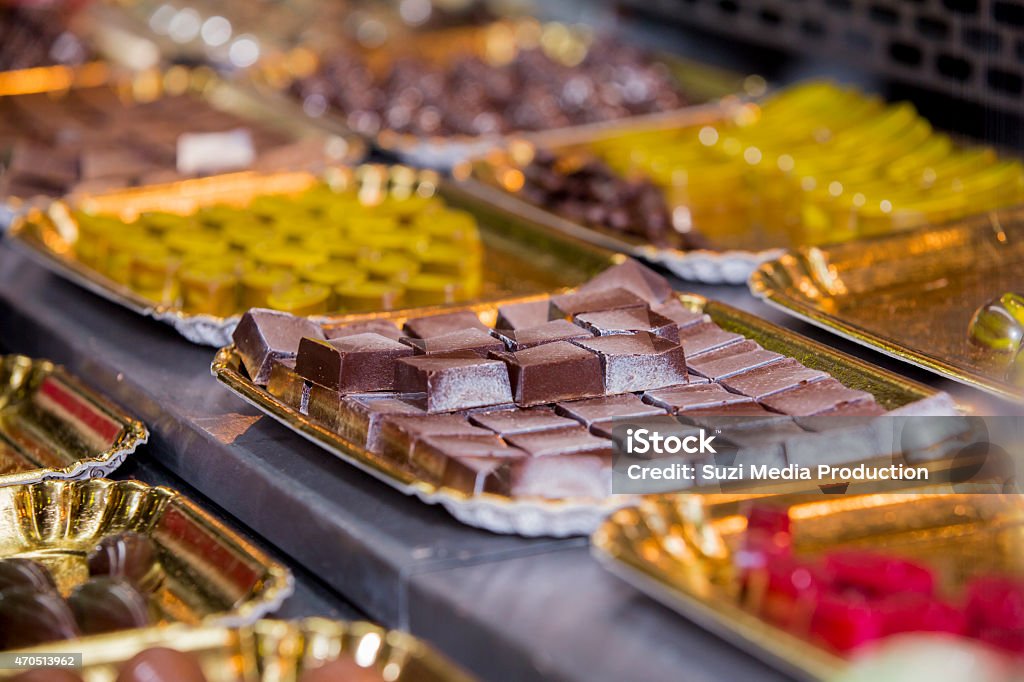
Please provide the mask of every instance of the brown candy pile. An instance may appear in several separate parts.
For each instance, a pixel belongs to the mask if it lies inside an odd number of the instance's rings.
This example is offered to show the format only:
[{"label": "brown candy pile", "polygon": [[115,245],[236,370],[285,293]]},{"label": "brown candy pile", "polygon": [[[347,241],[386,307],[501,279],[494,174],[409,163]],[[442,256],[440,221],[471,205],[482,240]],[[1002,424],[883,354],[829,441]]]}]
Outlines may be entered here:
[{"label": "brown candy pile", "polygon": [[632,260],[604,272],[573,292],[500,307],[495,328],[486,327],[475,313],[465,311],[408,319],[402,329],[387,320],[373,319],[341,326],[321,326],[309,320],[267,310],[249,311],[233,337],[249,375],[276,397],[351,442],[420,472],[426,479],[471,493],[488,492],[514,496],[602,498],[609,494],[613,428],[617,419],[675,415],[678,423],[694,428],[720,429],[723,419],[742,418],[721,440],[729,439],[742,456],[779,466],[787,464],[784,440],[815,435],[816,425],[799,422],[810,415],[877,415],[885,412],[868,393],[847,388],[834,379],[723,328],[674,299],[668,281]]},{"label": "brown candy pile", "polygon": [[545,150],[538,150],[530,164],[523,169],[524,182],[520,193],[527,201],[550,210],[572,221],[625,234],[638,236],[657,247],[698,248],[705,246],[699,235],[674,231],[670,210],[661,189],[647,179],[628,179],[616,173],[603,162],[597,159],[560,158]]},{"label": "brown candy pile", "polygon": [[61,595],[49,570],[42,564],[28,559],[14,558],[0,560],[0,650],[29,647],[48,642],[145,626],[153,622],[148,593],[159,585],[163,575],[152,542],[148,537],[134,532],[127,532],[104,538],[88,557],[89,579],[74,588],[66,598]]},{"label": "brown candy pile", "polygon": [[484,135],[552,129],[674,109],[687,104],[664,65],[651,60],[644,52],[609,39],[595,40],[580,64],[569,66],[549,57],[542,49],[520,49],[508,63],[497,65],[473,54],[462,54],[443,66],[416,56],[399,58],[385,70],[374,70],[365,56],[353,50],[341,50],[323,59],[319,72],[296,81],[291,87],[309,114],[320,115],[330,109],[341,110],[353,130],[370,136],[386,130],[423,136]]},{"label": "brown candy pile", "polygon": [[33,6],[29,2],[23,6],[0,6],[0,71],[13,70],[62,64],[75,65],[83,63],[92,55],[78,37],[66,30],[66,15],[61,3],[55,3],[51,6]]}]

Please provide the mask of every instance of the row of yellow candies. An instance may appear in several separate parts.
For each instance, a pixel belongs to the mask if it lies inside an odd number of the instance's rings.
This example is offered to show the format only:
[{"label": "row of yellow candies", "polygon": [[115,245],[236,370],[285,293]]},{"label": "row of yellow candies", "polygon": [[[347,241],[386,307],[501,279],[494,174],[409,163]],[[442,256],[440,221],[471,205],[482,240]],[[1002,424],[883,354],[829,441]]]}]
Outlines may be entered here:
[{"label": "row of yellow candies", "polygon": [[754,224],[763,228],[784,227],[801,242],[831,241],[948,219],[1024,200],[1024,169],[1018,161],[1000,161],[992,150],[957,147],[946,135],[938,134],[908,103],[887,106],[882,100],[819,81],[788,88],[762,104],[743,107],[735,118],[721,124],[681,130],[667,140],[665,135],[646,135],[602,145],[601,151],[620,172],[641,172],[668,189],[672,203],[690,208],[695,228],[714,232]]},{"label": "row of yellow candies", "polygon": [[447,210],[439,200],[414,196],[403,199],[389,199],[376,206],[363,206],[354,194],[339,194],[320,187],[297,197],[260,197],[243,209],[220,205],[208,207],[190,216],[148,212],[131,225],[103,216],[77,215],[81,235],[76,248],[80,260],[156,302],[180,303],[186,311],[226,315],[255,306],[270,306],[306,315],[339,310],[386,309],[400,304],[421,305],[474,297],[479,287],[481,249],[475,222],[469,214]]}]

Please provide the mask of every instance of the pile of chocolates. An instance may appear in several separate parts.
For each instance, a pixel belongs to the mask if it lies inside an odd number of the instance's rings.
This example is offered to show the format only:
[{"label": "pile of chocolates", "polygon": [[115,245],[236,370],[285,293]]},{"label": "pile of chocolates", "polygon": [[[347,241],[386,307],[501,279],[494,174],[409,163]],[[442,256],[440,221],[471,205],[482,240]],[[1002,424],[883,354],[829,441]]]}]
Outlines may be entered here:
[{"label": "pile of chocolates", "polygon": [[683,424],[713,428],[724,417],[741,417],[746,428],[729,437],[761,454],[763,441],[807,433],[793,418],[811,415],[877,415],[885,412],[868,393],[847,388],[836,380],[718,326],[705,315],[682,306],[665,279],[633,260],[610,268],[571,293],[501,306],[494,329],[484,325],[475,313],[465,311],[408,319],[401,330],[389,320],[376,319],[323,327],[307,319],[261,310],[247,312],[234,333],[235,345],[252,380],[273,395],[354,444],[415,469],[427,479],[468,492],[490,492],[516,496],[603,498],[609,494],[613,420],[672,414]]},{"label": "pile of chocolates", "polygon": [[48,642],[145,626],[156,620],[150,596],[162,583],[164,576],[155,547],[149,537],[133,532],[126,532],[103,538],[87,558],[88,579],[75,587],[66,597],[62,595],[52,574],[42,563],[27,558],[11,558],[0,560],[0,650],[29,647]]},{"label": "pile of chocolates", "polygon": [[957,601],[942,597],[938,578],[929,566],[896,556],[860,549],[833,550],[813,559],[796,554],[787,509],[754,504],[747,514],[747,529],[736,559],[743,585],[744,601],[763,618],[785,629],[798,632],[834,651],[845,653],[879,639],[904,632],[940,632],[971,637],[1016,655],[1024,655],[1024,581],[997,575],[982,575],[971,579]]},{"label": "pile of chocolates", "polygon": [[31,3],[0,6],[0,71],[14,70],[53,65],[79,65],[91,57],[90,51],[79,38],[66,29],[66,9],[62,3],[57,2],[47,6],[35,6]]},{"label": "pile of chocolates", "polygon": [[76,259],[154,302],[174,305],[189,313],[229,316],[254,307],[266,307],[301,315],[378,310],[448,303],[475,298],[480,291],[483,251],[476,222],[471,214],[447,208],[441,198],[416,195],[383,197],[371,204],[355,190],[337,191],[321,184],[299,195],[262,195],[245,206],[210,205],[189,216],[159,212],[143,213],[131,224],[109,215],[75,214],[79,235],[73,246]]},{"label": "pile of chocolates", "polygon": [[[204,682],[208,681],[199,663],[192,654],[165,647],[153,647],[140,652],[120,666],[115,682]],[[351,657],[343,656],[304,671],[298,678],[298,682],[382,682],[385,678],[375,670],[359,666]],[[12,678],[11,682],[84,682],[84,678],[75,672],[63,669],[39,669],[23,673]]]},{"label": "pile of chocolates", "polygon": [[657,247],[687,249],[705,247],[703,239],[696,232],[676,230],[662,189],[643,177],[628,178],[615,172],[605,163],[597,158],[573,156],[559,157],[547,150],[537,150],[530,163],[522,169],[523,185],[518,191],[527,201],[550,210],[565,218],[591,227],[639,237]]},{"label": "pile of chocolates", "polygon": [[421,136],[492,135],[560,128],[679,108],[687,103],[664,64],[654,61],[639,50],[610,39],[599,39],[588,47],[583,58],[567,64],[541,47],[517,49],[509,60],[501,63],[470,53],[452,55],[442,64],[414,54],[397,58],[385,68],[378,69],[365,54],[346,48],[324,57],[317,72],[292,83],[292,92],[302,100],[305,112],[318,116],[332,109],[341,111],[353,131],[372,136],[384,130]]},{"label": "pile of chocolates", "polygon": [[314,166],[325,158],[322,142],[293,141],[282,134],[221,111],[190,95],[170,96],[143,103],[129,103],[113,88],[102,87],[74,89],[58,94],[40,94],[0,97],[0,163],[4,171],[0,178],[0,197],[11,195],[25,197],[37,195],[58,196],[74,190],[93,192],[138,185],[173,181],[186,177],[178,168],[178,143],[180,135],[192,133],[220,133],[242,129],[248,130],[255,158],[251,168],[263,170]]}]

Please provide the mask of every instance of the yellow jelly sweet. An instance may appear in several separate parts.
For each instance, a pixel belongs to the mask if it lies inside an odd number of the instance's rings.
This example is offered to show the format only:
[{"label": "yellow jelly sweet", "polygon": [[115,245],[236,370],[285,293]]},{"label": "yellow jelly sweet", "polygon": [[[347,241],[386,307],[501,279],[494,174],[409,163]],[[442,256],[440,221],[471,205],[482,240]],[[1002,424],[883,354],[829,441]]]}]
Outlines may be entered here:
[{"label": "yellow jelly sweet", "polygon": [[302,316],[323,314],[327,312],[330,293],[330,289],[320,284],[299,284],[270,294],[267,298],[267,306],[276,310],[284,311],[296,315]]},{"label": "yellow jelly sweet", "polygon": [[369,275],[373,279],[384,281],[405,282],[419,270],[420,266],[417,261],[399,253],[390,252],[374,257],[360,259],[359,264]]},{"label": "yellow jelly sweet", "polygon": [[240,277],[241,289],[241,307],[245,309],[256,307],[267,307],[269,297],[272,293],[289,288],[293,283],[295,279],[292,273],[286,269],[258,267],[246,269]]},{"label": "yellow jelly sweet", "polygon": [[162,235],[177,231],[198,229],[194,217],[167,212],[155,211],[141,214],[138,219],[138,223],[155,234]]},{"label": "yellow jelly sweet", "polygon": [[357,284],[367,279],[367,271],[348,263],[335,261],[325,263],[302,269],[299,277],[306,282],[324,285],[332,288],[346,284]]},{"label": "yellow jelly sweet", "polygon": [[464,282],[456,281],[444,275],[420,274],[411,278],[406,284],[406,303],[411,307],[452,303],[472,297],[476,292],[467,291]]},{"label": "yellow jelly sweet", "polygon": [[230,260],[208,260],[189,263],[183,266],[178,273],[182,306],[187,312],[206,314],[224,317],[231,315],[238,311],[239,279]]},{"label": "yellow jelly sweet", "polygon": [[380,310],[390,310],[398,307],[403,298],[403,289],[401,285],[390,283],[370,281],[360,283],[343,285],[335,288],[335,298],[339,310],[356,312]]},{"label": "yellow jelly sweet", "polygon": [[171,252],[187,258],[200,256],[207,257],[221,256],[229,252],[229,244],[225,239],[213,233],[205,231],[186,231],[172,233],[165,236],[164,243]]},{"label": "yellow jelly sweet", "polygon": [[254,246],[249,252],[249,256],[256,262],[264,266],[291,269],[299,269],[311,267],[327,263],[328,255],[322,251],[309,247],[294,245],[283,245],[279,243],[265,243]]},{"label": "yellow jelly sweet", "polygon": [[129,263],[129,283],[132,289],[152,300],[159,302],[170,302],[176,297],[177,289],[175,275],[180,265],[180,259],[162,245],[154,243],[139,243],[132,252]]}]

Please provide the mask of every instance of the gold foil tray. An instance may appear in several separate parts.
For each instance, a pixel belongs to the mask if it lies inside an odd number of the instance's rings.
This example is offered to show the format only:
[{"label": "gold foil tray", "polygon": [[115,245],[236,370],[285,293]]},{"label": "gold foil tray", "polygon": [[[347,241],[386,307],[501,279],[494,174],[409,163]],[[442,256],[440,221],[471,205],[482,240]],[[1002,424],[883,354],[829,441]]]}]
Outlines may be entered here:
[{"label": "gold foil tray", "polygon": [[[605,567],[646,594],[745,651],[801,679],[832,679],[845,667],[845,658],[758,617],[744,605],[731,557],[740,544],[746,525],[742,501],[715,502],[713,497],[680,495],[646,497],[639,505],[615,511],[592,536],[592,553]],[[936,570],[941,592],[956,594],[971,576],[987,571],[1023,575],[1024,501],[1019,495],[988,492],[980,485],[976,494],[951,494],[951,488],[925,487],[902,493],[844,496],[826,500],[795,496],[772,500],[789,504],[795,553],[812,557],[841,547],[886,552],[927,563]]]},{"label": "gold foil tray", "polygon": [[[259,173],[242,172],[54,201],[45,209],[34,209],[14,221],[9,234],[11,241],[49,270],[136,313],[164,321],[192,342],[216,347],[227,344],[240,315],[224,317],[186,312],[178,306],[154,302],[78,261],[72,252],[76,232],[68,217],[68,208],[83,207],[99,213],[114,213],[130,219],[141,212],[154,210],[188,214],[203,206],[222,202],[238,204],[260,195],[299,193],[315,184],[319,178],[308,172]],[[364,165],[353,168],[331,168],[323,178],[335,185],[358,183],[360,191],[383,194],[412,186],[420,192],[439,192],[454,207],[467,207],[477,215],[484,248],[481,300],[493,300],[578,285],[611,263],[613,255],[586,243],[548,233],[524,221],[491,212],[486,206],[446,193],[438,175],[431,171],[419,171],[403,166]]]},{"label": "gold foil tray", "polygon": [[[595,529],[610,509],[630,502],[629,496],[612,496],[604,500],[516,498],[488,493],[473,495],[445,486],[407,464],[373,453],[332,431],[251,381],[234,346],[227,346],[218,351],[211,368],[212,373],[232,391],[262,411],[334,455],[372,475],[405,494],[414,495],[429,504],[440,504],[463,523],[502,533],[515,533],[528,536],[561,536],[587,534]],[[883,407],[906,414],[954,414],[954,407],[949,396],[867,364],[724,304],[691,294],[680,294],[679,299],[690,309],[706,313],[723,328],[752,338],[766,348],[797,359],[809,367],[827,371],[847,386],[871,392]],[[401,325],[407,318],[431,312],[420,310],[345,317],[335,320],[339,324],[372,318],[387,319]],[[486,324],[493,325],[499,305],[510,301],[457,307],[477,313]],[[535,300],[543,297],[535,296],[516,300]]]},{"label": "gold foil tray", "polygon": [[126,531],[140,532],[153,540],[165,576],[159,588],[150,596],[162,623],[212,624],[234,626],[249,623],[278,608],[293,589],[292,575],[288,571],[177,492],[163,487],[152,487],[140,482],[93,479],[79,482],[53,481],[0,488],[0,558],[21,557],[39,561],[49,568],[64,595],[89,576],[85,557],[103,537]]},{"label": "gold foil tray", "polygon": [[145,426],[82,384],[62,368],[49,362],[18,355],[0,355],[0,486],[31,483],[43,480],[91,478],[111,474],[138,446],[148,441],[148,432]]},{"label": "gold foil tray", "polygon": [[[666,54],[656,54],[653,59],[666,65],[686,95],[696,104],[676,110],[550,130],[503,135],[480,136],[458,135],[425,137],[385,130],[371,137],[375,146],[395,154],[403,163],[433,168],[450,168],[458,162],[504,144],[514,137],[549,143],[582,140],[638,127],[696,124],[734,104],[738,97],[764,93],[766,82],[759,76],[745,76]],[[398,58],[408,54],[437,63],[446,63],[461,54],[473,54],[488,59],[502,59],[542,39],[549,45],[560,45],[562,51],[574,50],[587,43],[588,31],[584,27],[556,22],[542,23],[533,18],[505,19],[482,25],[399,32],[380,48],[361,48],[354,43],[349,46],[366,54],[370,69],[387,70]],[[305,116],[300,101],[287,91],[293,80],[316,71],[322,56],[329,53],[329,47],[306,48],[300,47],[286,54],[277,54],[263,60],[252,72],[251,79],[258,90],[275,102],[288,102],[298,116]],[[329,109],[318,121],[332,131],[352,133],[342,113]]]},{"label": "gold foil tray", "polygon": [[1024,399],[1024,387],[1012,385],[1007,377],[1011,356],[991,352],[968,341],[968,325],[977,307],[1008,291],[1024,292],[1024,209],[1015,207],[962,221],[864,241],[795,250],[762,265],[750,280],[751,291],[769,304],[810,323],[897,358],[983,390],[1016,400]]},{"label": "gold foil tray", "polygon": [[[385,682],[472,682],[473,678],[417,638],[398,630],[388,630],[366,622],[348,622],[311,618],[294,622],[263,620],[239,628],[172,625],[92,637],[22,650],[17,653],[81,653],[83,660],[82,674],[86,682],[115,682],[119,667],[137,653],[151,647],[167,647],[192,654],[200,664],[208,682],[297,682],[302,672],[344,654],[351,655],[360,666],[377,670]],[[0,679],[12,678],[17,672],[0,670]]]}]

